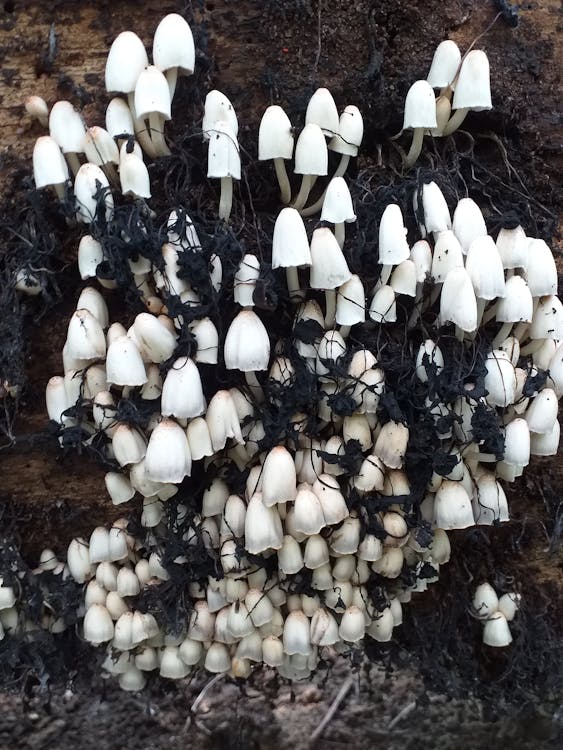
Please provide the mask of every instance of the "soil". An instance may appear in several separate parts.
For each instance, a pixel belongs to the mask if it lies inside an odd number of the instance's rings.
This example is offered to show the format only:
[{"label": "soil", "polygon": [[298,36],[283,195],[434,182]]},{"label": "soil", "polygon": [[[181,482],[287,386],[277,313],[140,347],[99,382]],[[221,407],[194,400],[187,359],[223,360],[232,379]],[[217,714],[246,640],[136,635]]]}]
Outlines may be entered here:
[{"label": "soil", "polygon": [[[236,105],[247,175],[235,197],[234,227],[250,252],[271,229],[276,202],[256,158],[256,134],[261,112],[270,103],[282,103],[296,127],[301,127],[307,99],[320,84],[329,86],[339,107],[355,102],[365,119],[365,140],[351,178],[369,189],[366,212],[386,198],[401,176],[400,146],[408,149],[408,139],[391,140],[401,129],[404,97],[411,83],[425,74],[435,47],[443,38],[452,38],[465,50],[502,9],[504,13],[476,46],[486,49],[491,65],[493,111],[469,114],[461,133],[442,144],[429,145],[418,165],[404,178],[415,181],[418,170],[438,169],[459,198],[467,181],[490,226],[516,209],[528,232],[561,247],[561,24],[560,2],[543,0],[521,4],[516,28],[508,3],[465,0],[405,0],[340,2],[336,0],[227,0],[139,4],[127,0],[81,4],[68,0],[41,2],[10,0],[0,8],[0,128],[2,133],[0,203],[1,256],[8,259],[18,242],[11,230],[30,215],[28,182],[33,142],[44,130],[25,115],[22,104],[28,94],[40,94],[50,103],[65,97],[82,110],[87,122],[101,124],[108,98],[103,85],[104,62],[111,41],[122,29],[133,28],[148,45],[159,19],[167,12],[184,12],[192,24],[198,53],[196,76],[181,81],[173,121],[167,127],[168,141],[178,156],[167,171],[158,165],[151,169],[152,183],[173,194],[208,218],[218,197],[199,166],[202,150],[196,134],[206,90],[221,88]],[[541,682],[538,673],[560,663],[563,580],[561,549],[563,471],[560,460],[538,460],[510,491],[512,522],[501,529],[455,536],[453,564],[430,596],[421,596],[413,606],[422,636],[407,627],[398,641],[404,664],[397,676],[362,675],[357,691],[350,694],[318,745],[339,748],[352,739],[360,747],[483,747],[493,741],[510,741],[514,747],[547,747],[558,731],[555,701],[523,712],[524,703],[537,704]],[[6,400],[0,440],[0,502],[3,533],[15,538],[30,567],[46,545],[63,554],[70,539],[124,514],[106,498],[102,467],[91,455],[63,454],[46,429],[43,397],[46,380],[61,370],[60,357],[68,320],[83,284],[78,283],[75,260],[78,237],[45,203],[34,208],[34,216],[48,222],[55,242],[44,258],[50,269],[48,301],[26,300],[19,308],[8,307],[0,289],[0,353],[13,346],[0,374],[17,388],[17,402]],[[347,665],[339,665],[325,685],[298,687],[293,703],[286,685],[275,696],[268,677],[258,678],[245,697],[237,685],[217,685],[199,711],[210,738],[193,724],[185,735],[186,710],[204,684],[161,688],[140,698],[122,694],[113,687],[78,679],[66,694],[59,675],[48,705],[44,692],[34,696],[33,678],[25,701],[6,694],[1,701],[0,740],[6,748],[68,747],[76,743],[103,748],[134,742],[143,747],[184,746],[189,740],[194,747],[309,747],[308,738],[346,677]],[[469,588],[464,563],[478,576],[515,581],[528,594],[529,610],[514,662],[488,659],[478,647],[474,628],[467,651],[459,647],[459,629],[471,627],[456,606],[452,587]],[[498,677],[520,708],[490,707]],[[460,697],[469,685],[488,688],[484,704]],[[417,707],[391,731],[387,723],[415,698]],[[425,681],[407,671],[405,654],[413,654]],[[111,314],[125,313],[123,301],[115,293],[109,297]],[[443,660],[439,638],[423,643],[432,630],[440,634],[444,628]],[[459,696],[453,700],[440,695],[440,681]],[[167,201],[155,198],[154,210],[163,213]],[[540,644],[533,644],[533,627],[541,633]]]}]

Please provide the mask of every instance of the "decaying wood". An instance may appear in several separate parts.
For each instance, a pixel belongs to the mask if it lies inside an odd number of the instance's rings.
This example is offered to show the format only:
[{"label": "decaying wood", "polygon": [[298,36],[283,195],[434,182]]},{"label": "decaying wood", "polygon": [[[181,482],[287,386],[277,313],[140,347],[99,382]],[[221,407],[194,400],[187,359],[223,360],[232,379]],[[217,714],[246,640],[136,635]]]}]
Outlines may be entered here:
[{"label": "decaying wood", "polygon": [[[411,82],[425,75],[435,44],[449,36],[465,49],[492,21],[497,11],[495,3],[464,0],[421,0],[417,2],[370,2],[243,0],[235,2],[188,2],[197,27],[198,63],[206,66],[209,88],[219,87],[235,102],[240,121],[242,146],[255,154],[257,126],[263,109],[272,102],[284,103],[297,112],[317,85],[330,85],[339,104],[354,102],[364,110],[368,124],[361,160],[376,162],[379,146],[400,130],[404,95]],[[1,163],[5,175],[3,185],[8,185],[11,171],[30,161],[34,139],[43,132],[22,110],[26,96],[37,93],[51,103],[65,97],[81,110],[88,124],[102,124],[107,98],[103,82],[105,58],[111,42],[120,31],[133,28],[148,45],[159,19],[167,12],[185,10],[185,2],[144,3],[134,2],[20,2],[13,0],[0,9],[0,101]],[[43,390],[47,379],[61,370],[60,357],[68,319],[78,293],[76,268],[70,266],[64,286],[67,297],[34,326],[29,324],[28,389],[22,394],[19,416],[14,426],[15,446],[0,452],[0,497],[22,509],[19,531],[25,549],[32,555],[48,544],[62,551],[70,538],[121,514],[104,494],[103,470],[91,460],[74,455],[63,459],[53,446],[25,439],[44,426]],[[558,117],[561,45],[556,36],[560,9],[559,0],[539,0],[521,9],[519,26],[513,30],[501,19],[479,44],[487,50],[491,63],[494,110],[473,120],[476,128],[493,132],[505,145],[519,175],[535,198],[556,215],[556,177],[561,165]],[[543,521],[544,504],[531,492],[544,481],[537,471],[533,482],[519,481],[513,494],[517,515],[528,514],[535,524]],[[547,538],[539,535],[531,561],[541,576],[562,585]],[[563,471],[557,459],[540,463],[556,492],[563,488]],[[182,108],[193,118],[201,116],[200,102]],[[75,248],[66,247],[60,250],[71,264]],[[6,202],[18,197],[4,196]]]}]

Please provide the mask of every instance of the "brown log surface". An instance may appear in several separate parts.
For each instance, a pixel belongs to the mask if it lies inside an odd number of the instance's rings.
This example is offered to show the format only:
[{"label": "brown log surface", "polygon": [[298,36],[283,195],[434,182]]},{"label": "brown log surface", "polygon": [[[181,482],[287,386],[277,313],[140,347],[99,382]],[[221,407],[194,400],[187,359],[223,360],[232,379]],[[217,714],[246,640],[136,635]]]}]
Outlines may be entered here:
[{"label": "brown log surface", "polygon": [[[443,38],[453,38],[464,50],[492,21],[497,11],[494,3],[468,0],[345,1],[218,0],[189,3],[197,27],[198,65],[205,65],[207,88],[220,87],[235,104],[241,122],[241,145],[255,155],[257,127],[264,107],[275,101],[301,112],[317,84],[330,86],[338,105],[355,102],[366,116],[366,138],[359,165],[377,163],[378,148],[401,129],[404,96],[411,82],[425,76],[434,48]],[[182,12],[185,2],[142,3],[125,0],[91,2],[23,2],[7,0],[0,9],[0,117],[3,212],[11,211],[19,198],[12,179],[30,172],[33,142],[44,131],[24,113],[23,102],[28,95],[39,94],[50,104],[64,97],[80,108],[88,124],[102,124],[108,98],[104,88],[104,65],[110,43],[121,30],[133,29],[148,46],[159,19],[167,12]],[[77,249],[70,244],[60,249],[68,266],[61,276],[63,299],[36,323],[26,320],[28,384],[21,395],[18,417],[13,427],[15,445],[0,452],[0,498],[19,510],[18,532],[26,553],[33,557],[47,544],[62,554],[70,538],[123,514],[106,496],[103,481],[104,470],[91,459],[73,455],[62,457],[53,444],[31,438],[45,426],[43,395],[47,379],[62,370],[60,357],[68,320],[80,290],[74,257]],[[487,50],[491,64],[494,110],[469,117],[467,129],[494,134],[507,149],[508,160],[532,196],[556,221],[561,205],[557,193],[561,170],[561,18],[559,0],[539,0],[522,6],[518,28],[512,29],[501,18],[477,45]],[[512,509],[520,525],[525,519],[534,528],[533,543],[523,560],[516,547],[505,551],[515,557],[515,567],[561,591],[563,578],[557,552],[551,549],[543,494],[561,495],[563,471],[559,458],[535,462],[529,477],[519,480],[511,493]],[[178,103],[175,117],[201,118],[201,101]],[[503,169],[503,151],[493,144],[495,168]],[[496,530],[491,533],[492,544],[514,539]]]}]

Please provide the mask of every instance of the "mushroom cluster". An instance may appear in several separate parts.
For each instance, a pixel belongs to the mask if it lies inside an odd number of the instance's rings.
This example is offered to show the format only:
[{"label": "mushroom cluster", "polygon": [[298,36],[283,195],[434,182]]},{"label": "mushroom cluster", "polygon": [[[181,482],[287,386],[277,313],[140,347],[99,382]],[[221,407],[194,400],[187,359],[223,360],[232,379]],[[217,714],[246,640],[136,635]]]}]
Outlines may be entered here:
[{"label": "mushroom cluster", "polygon": [[[108,649],[104,666],[128,691],[142,688],[148,671],[179,679],[198,667],[245,677],[262,662],[289,679],[306,679],[326,653],[360,650],[365,638],[387,642],[402,621],[402,606],[433,582],[450,556],[448,532],[510,520],[502,483],[521,476],[532,455],[554,455],[559,442],[558,401],[563,391],[563,315],[552,252],[543,240],[528,237],[521,226],[501,229],[493,239],[477,204],[467,196],[451,209],[435,180],[420,185],[408,206],[390,202],[380,215],[378,251],[365,274],[352,272],[353,243],[344,234],[344,223],[356,221],[352,196],[342,174],[361,142],[361,114],[349,105],[340,116],[326,88],[312,97],[295,152],[295,172],[304,176],[296,199],[277,214],[269,249],[228,259],[234,273],[181,206],[171,206],[156,248],[151,244],[152,218],[144,203],[127,229],[116,232],[114,215],[123,201],[116,189],[116,166],[123,196],[149,197],[150,192],[124,186],[130,156],[142,164],[133,136],[150,157],[167,152],[162,132],[177,72],[190,72],[190,61],[160,54],[160,29],[176,25],[164,18],[154,38],[154,66],[148,66],[131,31],[119,35],[109,54],[129,81],[109,79],[108,88],[130,97],[111,108],[131,115],[132,126],[107,127],[120,159],[86,162],[75,171],[76,219],[90,225],[77,250],[80,276],[100,283],[83,289],[69,324],[62,356],[64,374],[50,379],[46,392],[47,410],[63,446],[71,440],[92,448],[111,466],[104,479],[112,504],[141,510],[138,526],[123,519],[69,544],[65,574],[84,586],[84,638]],[[237,117],[229,100],[216,90],[207,96],[202,131],[209,144],[209,175],[223,181],[219,220],[229,219],[233,178],[240,178]],[[273,159],[284,204],[292,199],[284,163],[294,153],[290,123],[280,107],[270,107],[262,119],[258,140],[260,159]],[[104,294],[117,286],[115,247],[119,246],[121,274],[134,286],[145,309],[128,322],[111,321]],[[327,174],[327,148],[342,158],[318,204],[305,208],[315,177]],[[157,601],[167,586],[185,606],[185,617],[170,628]],[[36,166],[37,187],[66,185],[68,154],[82,153],[56,143],[57,182],[45,182]],[[431,78],[429,86],[447,87],[457,73],[452,64],[444,78]],[[409,238],[403,216],[413,210],[419,231]],[[498,601],[486,626],[504,612]],[[265,301],[267,279],[277,291]],[[87,143],[100,134],[82,129]],[[128,68],[138,48],[136,74]],[[302,219],[321,210],[320,222]],[[497,637],[487,636],[485,643],[502,646]],[[152,93],[139,93],[142,78]]]},{"label": "mushroom cluster", "polygon": [[[443,40],[436,49],[427,78],[416,81],[409,89],[405,102],[403,130],[413,130],[413,136],[410,149],[405,158],[405,164],[408,168],[416,162],[422,149],[424,135],[428,133],[434,137],[445,137],[456,131],[462,124],[469,111],[484,111],[492,109],[490,86],[490,76],[488,59],[484,51],[471,49],[462,57],[459,48],[453,40]],[[435,96],[435,90],[439,90],[439,95]]]}]

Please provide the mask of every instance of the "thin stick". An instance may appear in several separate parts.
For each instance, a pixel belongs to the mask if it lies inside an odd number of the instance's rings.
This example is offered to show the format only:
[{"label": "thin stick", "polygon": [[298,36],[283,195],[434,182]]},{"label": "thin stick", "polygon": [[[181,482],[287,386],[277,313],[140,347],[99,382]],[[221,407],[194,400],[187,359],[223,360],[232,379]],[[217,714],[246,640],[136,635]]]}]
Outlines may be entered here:
[{"label": "thin stick", "polygon": [[390,730],[394,728],[397,724],[407,716],[415,709],[416,705],[416,701],[412,701],[405,706],[389,723],[387,727]]},{"label": "thin stick", "polygon": [[311,743],[315,742],[322,734],[324,730],[331,720],[342,702],[352,687],[354,682],[354,677],[350,675],[344,683],[339,691],[322,720],[311,735],[310,739]]},{"label": "thin stick", "polygon": [[199,706],[207,694],[216,683],[224,677],[226,673],[219,673],[212,678],[204,687],[198,695],[192,705],[190,710],[192,714],[198,711]]}]

